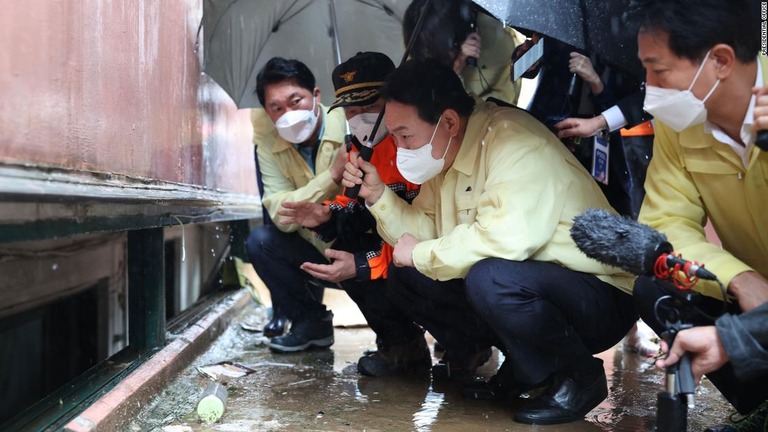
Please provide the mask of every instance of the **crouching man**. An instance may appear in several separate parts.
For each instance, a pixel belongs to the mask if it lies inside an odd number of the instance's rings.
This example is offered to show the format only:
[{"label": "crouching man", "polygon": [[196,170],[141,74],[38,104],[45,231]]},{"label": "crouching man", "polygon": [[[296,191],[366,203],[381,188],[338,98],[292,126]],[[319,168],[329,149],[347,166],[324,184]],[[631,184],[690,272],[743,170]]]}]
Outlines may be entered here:
[{"label": "crouching man", "polygon": [[525,111],[484,103],[467,95],[454,71],[433,61],[408,61],[391,74],[385,86],[385,122],[397,145],[397,167],[406,179],[423,187],[410,206],[385,186],[373,165],[352,156],[341,181],[345,186],[362,185],[360,194],[376,219],[381,236],[395,246],[388,284],[393,303],[430,332],[446,349],[443,368],[452,376],[470,374],[488,358],[490,346],[497,345],[506,355],[504,391],[511,393],[548,384],[549,390],[514,413],[516,422],[539,424],[565,423],[580,419],[606,397],[608,392],[602,361],[592,356],[619,342],[637,319],[629,291],[632,277],[589,259],[578,250],[568,234],[574,216],[588,208],[611,208],[595,182],[557,138]]}]

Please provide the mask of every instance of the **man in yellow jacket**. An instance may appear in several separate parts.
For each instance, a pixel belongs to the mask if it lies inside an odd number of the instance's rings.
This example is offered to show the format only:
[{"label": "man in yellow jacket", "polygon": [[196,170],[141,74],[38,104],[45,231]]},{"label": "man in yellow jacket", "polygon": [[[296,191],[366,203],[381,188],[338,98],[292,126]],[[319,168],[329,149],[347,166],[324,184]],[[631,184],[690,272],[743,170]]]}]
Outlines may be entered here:
[{"label": "man in yellow jacket", "polygon": [[[768,301],[768,153],[755,146],[756,132],[768,128],[768,89],[768,58],[758,54],[760,42],[757,2],[738,0],[727,2],[716,0],[637,1],[632,16],[638,30],[639,56],[647,71],[645,110],[655,116],[655,143],[645,185],[646,193],[639,219],[667,236],[673,247],[687,259],[701,262],[720,279],[731,298],[729,308],[732,313],[746,312]],[[738,382],[730,364],[707,376],[738,409],[748,413],[768,397],[768,373],[756,381]],[[648,278],[639,278],[634,293],[641,317],[658,331],[663,330],[653,313],[653,304],[664,292]],[[706,295],[700,306],[718,315],[722,309],[722,295],[718,286],[710,282],[699,282],[694,288]],[[710,220],[723,246],[715,245],[706,239],[704,226]],[[702,346],[723,346],[712,326],[709,341]],[[702,318],[693,324],[711,326],[713,321]],[[765,355],[765,347],[754,347],[754,355]],[[698,368],[705,357],[694,357],[694,370]]]},{"label": "man in yellow jacket", "polygon": [[269,344],[271,349],[281,352],[301,351],[313,346],[326,347],[334,343],[331,312],[322,304],[323,285],[299,268],[305,262],[328,264],[328,259],[323,254],[329,245],[316,238],[312,231],[295,224],[283,224],[278,212],[283,202],[307,201],[319,203],[332,198],[340,191],[340,181],[346,159],[346,152],[343,146],[346,127],[344,114],[338,111],[326,114],[327,108],[320,104],[320,91],[310,70],[300,61],[276,57],[268,61],[257,77],[257,96],[264,109],[253,114],[254,136],[260,173],[264,188],[262,203],[273,223],[258,227],[251,232],[247,241],[249,258],[270,292],[276,318],[285,317],[293,322],[290,332],[283,336],[283,324],[278,320],[265,327],[265,334],[271,337]]},{"label": "man in yellow jacket", "polygon": [[591,356],[616,344],[637,319],[629,293],[632,277],[587,258],[579,251],[568,234],[574,216],[588,208],[610,208],[600,189],[583,167],[547,128],[522,110],[500,107],[469,97],[453,70],[433,60],[422,61],[409,60],[390,75],[385,88],[386,104],[385,124],[397,143],[397,167],[406,179],[423,187],[410,206],[382,184],[373,165],[355,158],[347,164],[343,185],[362,184],[360,193],[377,221],[377,230],[387,242],[395,245],[388,286],[390,296],[401,309],[429,331],[447,349],[444,359],[449,376],[472,371],[486,360],[489,347],[495,345],[504,350],[507,360],[504,367],[513,380],[505,388],[511,392],[551,382],[550,390],[514,414],[517,421],[538,424],[570,422],[581,418],[608,395],[602,361]]}]

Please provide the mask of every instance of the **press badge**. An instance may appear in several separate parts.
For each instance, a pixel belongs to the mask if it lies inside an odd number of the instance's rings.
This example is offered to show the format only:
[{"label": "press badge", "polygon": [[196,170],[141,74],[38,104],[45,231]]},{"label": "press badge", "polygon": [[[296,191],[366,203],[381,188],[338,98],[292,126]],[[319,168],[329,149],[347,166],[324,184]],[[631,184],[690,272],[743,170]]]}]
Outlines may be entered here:
[{"label": "press badge", "polygon": [[608,184],[609,146],[607,136],[599,132],[594,138],[592,165],[592,169],[591,174],[597,181],[606,185]]}]

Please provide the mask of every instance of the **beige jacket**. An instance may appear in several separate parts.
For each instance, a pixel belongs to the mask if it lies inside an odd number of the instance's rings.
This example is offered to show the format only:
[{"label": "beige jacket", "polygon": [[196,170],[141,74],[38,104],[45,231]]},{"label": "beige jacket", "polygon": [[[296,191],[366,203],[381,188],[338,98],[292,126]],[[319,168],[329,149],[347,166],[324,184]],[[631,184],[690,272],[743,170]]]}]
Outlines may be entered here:
[{"label": "beige jacket", "polygon": [[465,67],[461,75],[462,80],[466,90],[482,99],[493,97],[516,106],[519,97],[522,81],[511,82],[510,68],[511,62],[511,55],[514,48],[525,40],[524,36],[510,27],[503,27],[500,21],[483,13],[478,13],[478,32],[481,38],[481,54],[478,60],[478,67]]},{"label": "beige jacket", "polygon": [[570,269],[591,274],[627,292],[631,291],[632,276],[588,258],[577,248],[569,233],[574,217],[589,208],[611,208],[596,183],[579,162],[545,126],[523,111],[479,102],[470,117],[460,149],[452,166],[444,173],[426,182],[410,207],[389,190],[370,208],[378,223],[378,231],[386,241],[392,244],[405,233],[411,233],[420,240],[412,255],[415,267],[422,273],[436,280],[462,279],[474,264],[485,258],[496,257],[514,261],[533,260],[557,263]]},{"label": "beige jacket", "polygon": [[[640,221],[665,234],[677,253],[682,253],[684,258],[701,262],[727,287],[733,277],[742,272],[753,270],[768,278],[768,153],[751,144],[747,168],[733,149],[706,132],[702,123],[677,133],[658,120],[655,124],[655,135],[653,157],[649,166],[645,183],[646,195],[639,217]],[[722,298],[718,285],[710,282],[700,281],[695,288],[706,295]],[[706,240],[704,229],[707,219],[711,220],[717,234],[722,243],[722,248]],[[764,83],[768,85],[768,58],[760,56]]]},{"label": "beige jacket", "polygon": [[282,225],[277,213],[283,202],[308,201],[318,203],[331,198],[340,193],[341,187],[332,181],[329,170],[337,151],[343,144],[346,128],[343,110],[336,110],[326,114],[327,107],[321,105],[325,123],[315,162],[315,174],[292,144],[279,136],[270,119],[262,109],[253,109],[252,120],[254,130],[253,141],[257,148],[257,156],[264,186],[263,204],[278,229],[285,232],[298,231],[301,236],[322,251],[329,245],[316,238],[313,231],[296,225]]}]

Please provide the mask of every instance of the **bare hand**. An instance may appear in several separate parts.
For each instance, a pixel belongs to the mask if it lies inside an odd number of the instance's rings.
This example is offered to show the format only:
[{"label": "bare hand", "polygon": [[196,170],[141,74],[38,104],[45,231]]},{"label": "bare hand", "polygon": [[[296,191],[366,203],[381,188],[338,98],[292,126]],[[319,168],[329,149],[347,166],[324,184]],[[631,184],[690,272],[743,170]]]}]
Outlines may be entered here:
[{"label": "bare hand", "polygon": [[[656,360],[656,367],[665,368],[678,362],[683,354],[687,351],[691,356],[691,367],[695,382],[699,382],[703,375],[718,370],[730,360],[726,353],[714,326],[704,326],[683,330],[676,335],[672,348],[665,359]],[[667,351],[667,343],[662,341],[662,350]]]},{"label": "bare hand", "polygon": [[756,102],[754,110],[754,123],[753,127],[755,131],[768,130],[768,86],[760,88],[756,87],[752,89],[756,97]]},{"label": "bare hand", "polygon": [[596,72],[589,58],[577,52],[570,52],[569,68],[570,72],[578,75],[592,87],[592,93],[596,95],[601,93],[604,88],[603,84],[599,76]]},{"label": "bare hand", "polygon": [[364,198],[368,204],[375,204],[384,192],[386,185],[382,182],[374,165],[373,165],[359,157],[358,153],[354,152],[350,154],[350,160],[345,166],[345,170],[343,174],[342,185],[346,187],[353,187],[356,185],[362,185],[359,193],[359,197]]},{"label": "bare hand", "polygon": [[462,73],[465,66],[467,58],[471,57],[475,58],[479,58],[481,53],[481,40],[478,32],[474,32],[469,34],[461,46],[461,48],[453,64],[454,71],[459,75]]},{"label": "bare hand", "polygon": [[608,127],[604,115],[599,115],[595,117],[586,119],[580,118],[568,118],[559,122],[553,127],[558,130],[558,138],[562,139],[572,137],[577,137],[586,138],[596,135],[601,130],[607,130]]},{"label": "bare hand", "polygon": [[278,210],[277,215],[281,216],[280,223],[284,225],[297,224],[309,228],[314,228],[330,220],[331,214],[330,209],[326,206],[320,204],[308,202],[284,202],[281,209]]},{"label": "bare hand", "polygon": [[746,312],[764,303],[768,302],[768,281],[758,273],[753,271],[747,271],[739,274],[732,279],[728,286],[728,291],[736,297],[742,312]]},{"label": "bare hand", "polygon": [[397,241],[394,247],[393,254],[393,263],[399,267],[414,267],[412,256],[413,250],[419,242],[415,236],[409,233],[404,233]]},{"label": "bare hand", "polygon": [[332,179],[334,183],[339,184],[342,178],[342,177],[348,157],[348,153],[345,145],[339,146],[339,148],[329,170]]},{"label": "bare hand", "polygon": [[300,268],[315,278],[335,283],[341,282],[354,277],[356,274],[356,269],[354,255],[348,252],[331,249],[326,249],[325,256],[334,262],[330,264],[320,264],[309,262],[303,263]]}]

